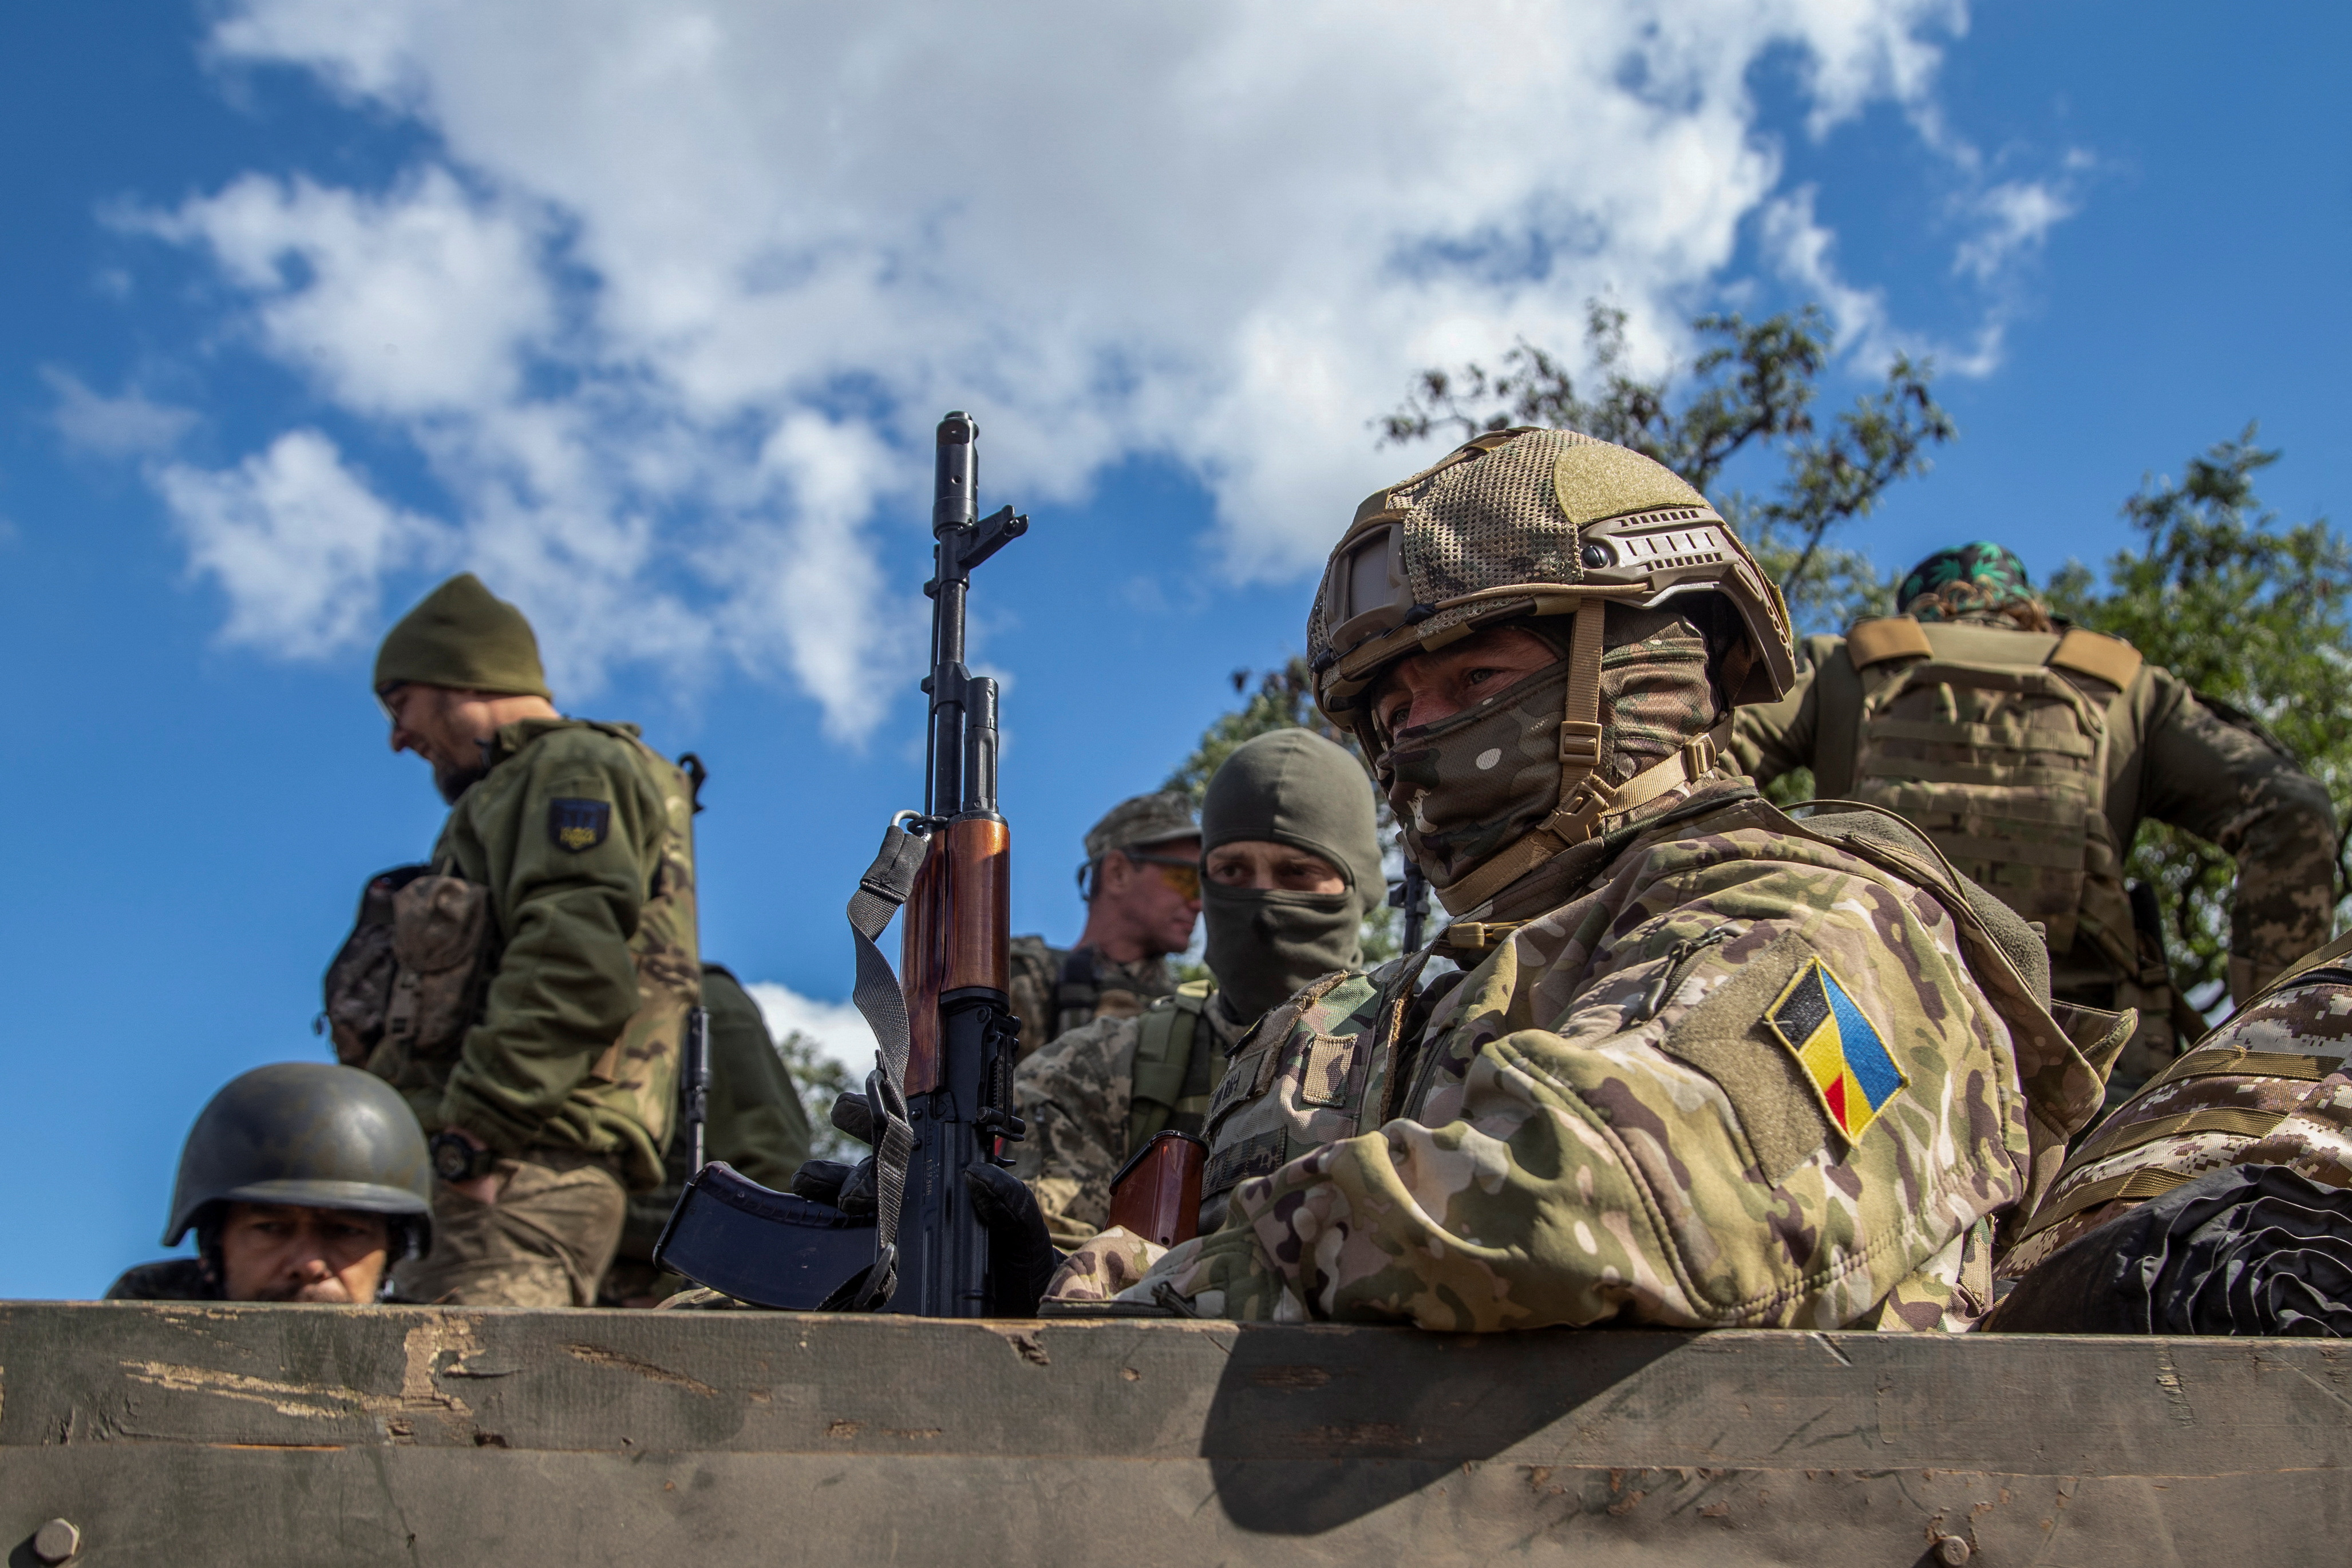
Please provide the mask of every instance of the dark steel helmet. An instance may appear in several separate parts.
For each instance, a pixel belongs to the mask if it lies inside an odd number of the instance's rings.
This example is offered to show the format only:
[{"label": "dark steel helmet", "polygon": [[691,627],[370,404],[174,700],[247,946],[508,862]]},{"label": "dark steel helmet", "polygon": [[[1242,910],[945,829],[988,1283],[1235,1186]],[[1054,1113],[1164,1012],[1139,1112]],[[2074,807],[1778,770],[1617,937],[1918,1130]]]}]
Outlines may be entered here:
[{"label": "dark steel helmet", "polygon": [[183,1149],[163,1245],[176,1246],[209,1204],[241,1202],[362,1211],[394,1218],[413,1253],[421,1253],[430,1241],[431,1167],[425,1139],[410,1108],[390,1083],[358,1069],[317,1062],[281,1062],[253,1069],[233,1080],[215,1095],[198,1116]]}]

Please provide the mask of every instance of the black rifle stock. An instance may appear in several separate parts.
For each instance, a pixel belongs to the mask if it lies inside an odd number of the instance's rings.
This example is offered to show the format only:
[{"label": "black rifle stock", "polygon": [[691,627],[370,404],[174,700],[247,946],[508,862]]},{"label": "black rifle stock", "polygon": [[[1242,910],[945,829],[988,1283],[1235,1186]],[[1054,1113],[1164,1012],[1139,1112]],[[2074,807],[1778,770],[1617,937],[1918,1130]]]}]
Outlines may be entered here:
[{"label": "black rifle stock", "polygon": [[[1028,527],[1009,507],[983,519],[976,512],[976,422],[955,411],[939,423],[933,515],[934,574],[925,591],[933,601],[924,808],[896,818],[848,912],[859,955],[856,1002],[877,1033],[879,1061],[864,1096],[844,1096],[832,1119],[868,1135],[876,1150],[873,1187],[854,1213],[803,1195],[770,1192],[719,1162],[702,1167],[689,1182],[656,1247],[655,1261],[735,1298],[777,1308],[873,1307],[922,1316],[982,1316],[986,1303],[988,1235],[973,1208],[964,1172],[985,1162],[1007,1165],[1002,1147],[1024,1131],[1011,1111],[1011,1072],[1019,1029],[1009,1002],[1010,834],[998,808],[998,685],[965,666],[969,574]],[[872,940],[903,904],[901,974],[894,977]]]}]

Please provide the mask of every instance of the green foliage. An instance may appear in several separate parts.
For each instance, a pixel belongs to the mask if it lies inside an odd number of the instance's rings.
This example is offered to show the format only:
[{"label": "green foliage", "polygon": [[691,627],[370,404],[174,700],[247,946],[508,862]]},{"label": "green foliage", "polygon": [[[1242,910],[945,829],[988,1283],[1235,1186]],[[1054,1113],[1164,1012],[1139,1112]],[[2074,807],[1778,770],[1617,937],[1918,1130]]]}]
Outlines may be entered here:
[{"label": "green foliage", "polygon": [[814,1038],[796,1029],[789,1032],[776,1048],[791,1076],[811,1124],[811,1158],[856,1161],[868,1153],[867,1147],[833,1126],[829,1116],[836,1097],[860,1086],[845,1065],[824,1053]]},{"label": "green foliage", "polygon": [[[2103,583],[2079,561],[2055,574],[2047,592],[2053,612],[2079,624],[2124,638],[2205,695],[2259,722],[2328,787],[2340,808],[2352,792],[2352,548],[2323,518],[2284,529],[2257,497],[2252,476],[2281,455],[2257,446],[2255,425],[2190,461],[2181,480],[2147,479],[2121,509],[2139,542],[2109,559]],[[2183,990],[2225,978],[2234,863],[2216,846],[2160,824],[2148,824],[2132,852],[2128,874],[2154,884],[2174,927],[2167,934],[2178,982]],[[2343,842],[2338,841],[2339,889],[2347,885]]]},{"label": "green foliage", "polygon": [[[1822,430],[1812,413],[1819,379],[1832,356],[1833,336],[1817,306],[1752,323],[1737,314],[1704,315],[1692,327],[1705,346],[1688,366],[1646,382],[1625,369],[1624,311],[1596,302],[1588,307],[1585,350],[1601,390],[1585,397],[1559,356],[1523,340],[1504,355],[1498,374],[1472,362],[1458,371],[1423,370],[1403,406],[1374,423],[1384,444],[1406,444],[1447,432],[1463,439],[1517,425],[1570,428],[1643,452],[1706,493],[1782,587],[1800,628],[1843,625],[1891,609],[1893,580],[1881,577],[1865,556],[1831,542],[1835,529],[1872,512],[1888,487],[1929,468],[1928,449],[1953,439],[1957,429],[1931,393],[1932,363],[1897,355],[1880,391],[1862,396]],[[1776,494],[1763,500],[1715,489],[1725,465],[1750,444],[1778,451],[1785,468]]]}]

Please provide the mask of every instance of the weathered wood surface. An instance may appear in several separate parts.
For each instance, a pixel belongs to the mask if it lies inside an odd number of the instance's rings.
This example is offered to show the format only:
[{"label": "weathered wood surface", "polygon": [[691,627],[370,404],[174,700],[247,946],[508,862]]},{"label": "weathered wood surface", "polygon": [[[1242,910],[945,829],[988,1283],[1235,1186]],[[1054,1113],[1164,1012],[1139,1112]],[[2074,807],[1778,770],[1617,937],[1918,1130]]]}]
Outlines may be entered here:
[{"label": "weathered wood surface", "polygon": [[1958,1535],[1980,1564],[2340,1563],[2352,1554],[2352,1353],[2333,1343],[1749,1333],[1551,1333],[1485,1337],[1142,1322],[957,1323],[776,1315],[18,1303],[0,1307],[0,1542],[30,1564],[32,1532],[52,1516],[81,1528],[80,1563],[379,1564],[1155,1563],[1543,1562],[1869,1564],[1933,1563],[1938,1537]]}]

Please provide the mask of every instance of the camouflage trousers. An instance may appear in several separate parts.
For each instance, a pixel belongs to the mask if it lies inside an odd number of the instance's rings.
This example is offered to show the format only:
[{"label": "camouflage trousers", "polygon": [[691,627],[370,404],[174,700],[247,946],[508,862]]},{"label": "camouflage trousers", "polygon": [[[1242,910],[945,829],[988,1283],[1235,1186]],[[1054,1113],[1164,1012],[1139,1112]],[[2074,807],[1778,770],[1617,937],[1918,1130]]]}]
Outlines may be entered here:
[{"label": "camouflage trousers", "polygon": [[401,1264],[395,1276],[403,1299],[427,1303],[470,1306],[584,1307],[595,1304],[599,1281],[615,1255],[626,1214],[626,1193],[609,1158],[536,1147],[520,1158],[499,1158],[493,1172],[502,1182],[497,1202],[486,1205],[436,1180],[433,1204],[434,1240],[428,1256]]}]

